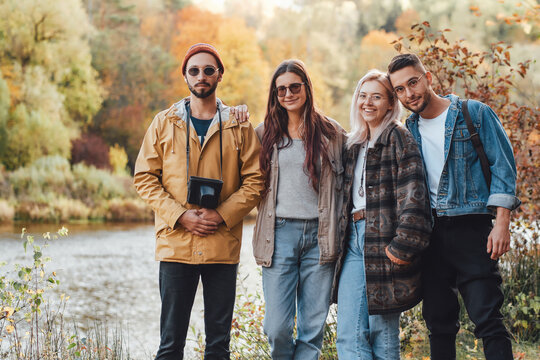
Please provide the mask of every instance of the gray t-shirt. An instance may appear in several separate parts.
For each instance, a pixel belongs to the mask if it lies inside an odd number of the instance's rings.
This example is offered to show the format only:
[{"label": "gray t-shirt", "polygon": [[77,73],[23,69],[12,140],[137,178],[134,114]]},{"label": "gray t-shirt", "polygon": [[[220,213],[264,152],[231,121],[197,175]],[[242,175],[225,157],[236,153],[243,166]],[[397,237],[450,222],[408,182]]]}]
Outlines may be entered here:
[{"label": "gray t-shirt", "polygon": [[278,151],[279,172],[278,181],[276,212],[276,217],[300,219],[311,219],[318,218],[318,195],[309,181],[308,175],[304,172],[303,165],[306,156],[303,143],[301,139],[293,139],[291,145]]}]

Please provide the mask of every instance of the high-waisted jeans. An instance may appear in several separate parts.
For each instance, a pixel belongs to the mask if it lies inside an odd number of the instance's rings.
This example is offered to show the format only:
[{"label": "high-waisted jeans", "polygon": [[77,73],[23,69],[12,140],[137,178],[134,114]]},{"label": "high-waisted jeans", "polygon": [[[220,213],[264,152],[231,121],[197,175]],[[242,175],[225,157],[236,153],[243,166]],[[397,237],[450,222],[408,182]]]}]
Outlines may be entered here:
[{"label": "high-waisted jeans", "polygon": [[365,219],[349,223],[350,238],[349,236],[347,251],[340,276],[338,291],[337,346],[339,360],[395,360],[400,358],[399,319],[400,313],[395,313],[380,315],[369,315],[366,288],[366,281],[364,259]]},{"label": "high-waisted jeans", "polygon": [[[330,303],[330,295],[334,271],[334,264],[319,265],[318,226],[318,219],[310,220],[302,220],[286,218],[277,218],[275,226],[275,243],[271,267],[263,267],[262,272],[264,296],[266,304],[266,311],[264,321],[264,330],[270,342],[272,360],[317,360],[321,352],[324,327]],[[297,337],[293,340],[293,333],[295,313],[297,317]]]}]

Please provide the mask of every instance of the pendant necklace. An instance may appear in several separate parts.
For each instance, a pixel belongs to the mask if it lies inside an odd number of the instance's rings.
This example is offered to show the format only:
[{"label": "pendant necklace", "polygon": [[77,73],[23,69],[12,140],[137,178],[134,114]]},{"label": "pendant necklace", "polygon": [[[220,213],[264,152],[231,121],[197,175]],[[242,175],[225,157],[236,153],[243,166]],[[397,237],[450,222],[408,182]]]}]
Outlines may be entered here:
[{"label": "pendant necklace", "polygon": [[363,149],[365,149],[363,162],[362,169],[360,184],[359,191],[358,189],[358,194],[360,197],[364,197],[365,194],[364,189],[364,176],[366,169],[367,157],[369,138],[365,143],[363,147]]}]

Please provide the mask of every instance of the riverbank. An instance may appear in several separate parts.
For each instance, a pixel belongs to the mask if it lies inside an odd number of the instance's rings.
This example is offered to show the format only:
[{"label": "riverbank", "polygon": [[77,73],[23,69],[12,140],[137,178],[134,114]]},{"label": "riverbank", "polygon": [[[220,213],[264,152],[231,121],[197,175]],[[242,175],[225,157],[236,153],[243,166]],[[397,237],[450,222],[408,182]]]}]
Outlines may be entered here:
[{"label": "riverbank", "polygon": [[124,222],[128,221],[149,222],[153,220],[153,212],[139,197],[134,189],[132,177],[124,173],[115,173],[79,163],[72,166],[67,159],[57,156],[51,156],[39,159],[30,165],[11,172],[0,169],[0,223],[13,222],[75,223],[80,222]]}]

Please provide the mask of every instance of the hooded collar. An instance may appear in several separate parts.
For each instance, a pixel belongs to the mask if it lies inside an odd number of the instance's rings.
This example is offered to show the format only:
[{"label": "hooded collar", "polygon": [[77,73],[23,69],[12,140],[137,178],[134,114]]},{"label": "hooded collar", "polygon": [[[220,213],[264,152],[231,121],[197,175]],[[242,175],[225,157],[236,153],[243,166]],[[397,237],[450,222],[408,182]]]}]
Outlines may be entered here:
[{"label": "hooded collar", "polygon": [[[186,104],[189,104],[190,100],[190,97],[186,97],[181,100],[173,105],[173,112],[179,119],[175,118],[170,120],[175,121],[181,120],[185,123],[187,119],[187,115]],[[222,122],[224,127],[228,125],[230,114],[230,109],[228,106],[224,105],[222,101],[217,97],[217,102],[221,110],[221,114]],[[209,127],[210,128],[215,124],[219,123],[219,117],[217,111],[216,112]],[[192,122],[190,126],[193,126]]]}]

